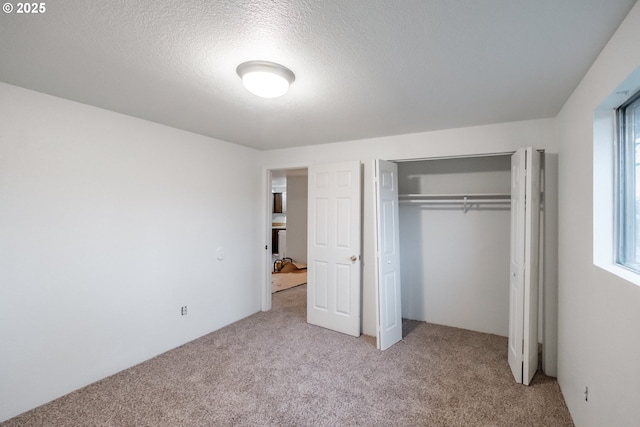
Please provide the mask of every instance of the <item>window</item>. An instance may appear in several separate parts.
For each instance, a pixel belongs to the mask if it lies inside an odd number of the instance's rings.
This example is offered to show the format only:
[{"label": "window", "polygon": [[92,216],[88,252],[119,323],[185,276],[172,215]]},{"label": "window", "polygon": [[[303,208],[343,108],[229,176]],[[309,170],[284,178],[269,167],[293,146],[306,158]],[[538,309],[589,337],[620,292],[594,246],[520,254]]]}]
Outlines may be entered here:
[{"label": "window", "polygon": [[[634,250],[629,253],[628,248],[636,248],[640,243],[639,239],[634,234],[640,227],[623,202],[626,196],[626,206],[631,206],[636,211],[635,198],[636,188],[640,188],[635,181],[640,172],[636,174],[635,159],[637,141],[629,138],[628,132],[633,122],[629,117],[635,110],[636,122],[634,132],[637,140],[640,130],[638,123],[638,106],[637,102],[640,97],[640,67],[636,67],[593,111],[593,175],[592,179],[593,245],[593,265],[628,282],[640,287],[640,276],[639,259]],[[632,168],[622,167],[632,158]],[[583,155],[582,151],[573,155]],[[629,184],[633,192],[629,191]],[[629,227],[633,227],[630,234]],[[623,183],[628,186],[624,189]]]},{"label": "window", "polygon": [[616,184],[616,262],[621,265],[640,273],[640,91],[617,109],[617,157],[616,164],[618,170]]}]

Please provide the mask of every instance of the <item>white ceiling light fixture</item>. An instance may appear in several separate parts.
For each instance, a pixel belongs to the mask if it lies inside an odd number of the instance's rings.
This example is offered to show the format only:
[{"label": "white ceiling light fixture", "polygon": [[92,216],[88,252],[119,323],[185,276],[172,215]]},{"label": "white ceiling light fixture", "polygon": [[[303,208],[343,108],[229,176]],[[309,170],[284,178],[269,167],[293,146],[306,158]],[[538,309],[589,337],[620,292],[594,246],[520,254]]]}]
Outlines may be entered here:
[{"label": "white ceiling light fixture", "polygon": [[266,61],[248,61],[239,65],[236,70],[247,90],[257,96],[265,98],[275,98],[285,94],[295,79],[295,76],[291,70],[279,64]]}]

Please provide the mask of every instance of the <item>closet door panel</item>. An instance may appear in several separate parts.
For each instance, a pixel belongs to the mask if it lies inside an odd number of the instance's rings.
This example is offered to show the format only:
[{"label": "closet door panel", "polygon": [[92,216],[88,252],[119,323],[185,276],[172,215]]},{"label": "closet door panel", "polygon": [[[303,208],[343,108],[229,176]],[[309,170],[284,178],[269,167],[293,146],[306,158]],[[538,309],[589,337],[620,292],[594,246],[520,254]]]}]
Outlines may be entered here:
[{"label": "closet door panel", "polygon": [[523,384],[529,385],[538,368],[538,313],[539,291],[539,237],[540,215],[540,153],[531,148],[527,148],[526,202],[525,209],[525,289],[524,306],[524,334],[523,363]]},{"label": "closet door panel", "polygon": [[539,232],[540,210],[540,154],[529,147],[517,151],[512,158],[511,196],[512,200],[510,279],[510,302],[508,352],[508,360],[516,382],[528,385],[537,371],[538,363],[538,320],[539,276]]},{"label": "closet door panel", "polygon": [[398,187],[398,169],[395,163],[378,160],[374,162],[375,213],[376,217],[375,231],[376,237],[376,289],[377,311],[377,345],[379,349],[385,350],[402,339],[402,322],[400,269]]},{"label": "closet door panel", "polygon": [[525,218],[524,212],[525,206],[525,191],[526,155],[525,150],[520,150],[512,156],[511,179],[511,234],[510,257],[509,326],[508,349],[508,361],[516,382],[522,383],[523,350],[524,332],[524,252]]}]

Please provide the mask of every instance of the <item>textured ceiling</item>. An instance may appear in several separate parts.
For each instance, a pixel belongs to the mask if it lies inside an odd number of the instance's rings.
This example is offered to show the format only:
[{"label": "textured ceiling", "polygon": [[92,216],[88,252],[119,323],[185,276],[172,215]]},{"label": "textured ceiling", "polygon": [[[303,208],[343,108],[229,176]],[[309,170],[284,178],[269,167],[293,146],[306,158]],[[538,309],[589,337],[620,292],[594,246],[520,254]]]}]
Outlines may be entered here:
[{"label": "textured ceiling", "polygon": [[[633,4],[634,0],[305,0],[290,1],[262,0],[112,0],[108,1],[67,0],[46,2],[46,13],[37,15],[0,14],[0,80],[9,83],[259,149],[286,147],[555,116]],[[254,58],[282,63],[296,73],[296,80],[286,96],[268,101],[246,93],[234,69],[241,63]]]}]

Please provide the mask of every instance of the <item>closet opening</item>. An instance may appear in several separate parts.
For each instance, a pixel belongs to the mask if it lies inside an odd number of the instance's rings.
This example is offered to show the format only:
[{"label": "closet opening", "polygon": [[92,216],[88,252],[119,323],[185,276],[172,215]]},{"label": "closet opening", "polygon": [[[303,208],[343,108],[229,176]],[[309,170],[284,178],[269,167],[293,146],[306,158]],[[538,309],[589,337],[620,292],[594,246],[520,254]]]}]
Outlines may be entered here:
[{"label": "closet opening", "polygon": [[[399,236],[401,288],[400,293],[402,318],[422,321],[508,337],[509,341],[509,363],[517,382],[529,384],[538,366],[538,354],[543,338],[544,241],[544,211],[542,202],[544,191],[544,155],[531,148],[523,148],[514,153],[397,161],[397,227]],[[390,246],[381,241],[378,245],[378,266],[382,280],[377,280],[378,332],[380,342],[390,322],[385,316],[392,305],[387,302],[391,281],[382,273],[388,261],[381,261]],[[383,235],[392,227],[383,218],[395,216],[379,212],[378,234]],[[383,166],[391,171],[396,168],[379,161],[381,173],[374,178],[375,185],[385,180]]]},{"label": "closet opening", "polygon": [[402,311],[405,318],[450,326],[508,337],[509,305],[510,214],[511,154],[491,156],[431,159],[398,162],[399,224],[402,284]]}]

